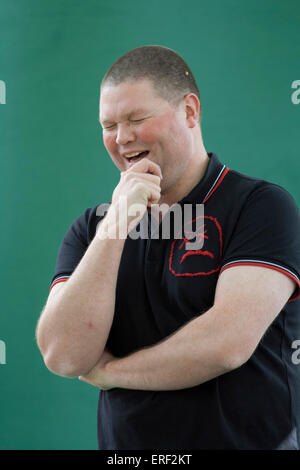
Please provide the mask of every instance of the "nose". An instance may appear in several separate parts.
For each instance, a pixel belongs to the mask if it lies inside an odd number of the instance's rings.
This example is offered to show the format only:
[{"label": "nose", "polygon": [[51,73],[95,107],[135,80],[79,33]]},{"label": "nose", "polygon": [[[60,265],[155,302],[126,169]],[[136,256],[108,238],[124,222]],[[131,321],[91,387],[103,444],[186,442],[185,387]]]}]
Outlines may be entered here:
[{"label": "nose", "polygon": [[120,123],[118,127],[116,141],[117,144],[124,145],[127,143],[135,140],[135,136],[133,131],[130,127],[130,126],[124,123]]}]

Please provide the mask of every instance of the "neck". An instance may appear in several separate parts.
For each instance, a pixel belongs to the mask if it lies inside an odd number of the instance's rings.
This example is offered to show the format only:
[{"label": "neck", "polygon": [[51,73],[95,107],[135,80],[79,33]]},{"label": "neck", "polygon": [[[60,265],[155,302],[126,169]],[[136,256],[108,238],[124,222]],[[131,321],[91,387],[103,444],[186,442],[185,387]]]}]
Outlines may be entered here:
[{"label": "neck", "polygon": [[204,153],[199,157],[193,161],[193,164],[188,165],[184,173],[180,177],[176,184],[173,184],[171,188],[162,193],[159,203],[160,204],[166,203],[170,206],[176,203],[182,199],[189,194],[194,187],[199,183],[205,174],[209,162],[209,158],[204,148]]},{"label": "neck", "polygon": [[[189,165],[184,173],[179,180],[169,191],[163,192],[157,206],[155,205],[151,207],[151,215],[155,217],[159,223],[168,211],[171,206],[179,201],[189,194],[194,187],[200,182],[204,175],[206,171],[209,162],[209,158],[204,148],[205,153],[204,153],[195,161],[193,165]],[[166,204],[166,207],[161,205]],[[147,210],[150,211],[150,208]]]}]

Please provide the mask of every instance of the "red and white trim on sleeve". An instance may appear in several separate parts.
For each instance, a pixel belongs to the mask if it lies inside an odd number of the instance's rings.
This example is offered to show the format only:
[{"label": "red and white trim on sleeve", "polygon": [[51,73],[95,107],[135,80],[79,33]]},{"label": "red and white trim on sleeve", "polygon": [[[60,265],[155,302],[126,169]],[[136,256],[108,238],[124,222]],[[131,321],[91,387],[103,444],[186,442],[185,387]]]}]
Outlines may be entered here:
[{"label": "red and white trim on sleeve", "polygon": [[285,274],[295,281],[297,284],[298,288],[291,298],[287,301],[290,302],[296,299],[300,296],[300,281],[299,277],[295,275],[292,271],[280,265],[274,263],[263,261],[247,259],[240,259],[242,260],[237,260],[229,262],[223,265],[220,271],[219,275],[225,270],[233,266],[246,265],[253,265],[257,266],[270,268],[276,270]]},{"label": "red and white trim on sleeve", "polygon": [[70,276],[65,275],[63,276],[58,276],[52,283],[50,287],[49,294],[51,290],[54,285],[60,282],[66,281],[68,280]]}]

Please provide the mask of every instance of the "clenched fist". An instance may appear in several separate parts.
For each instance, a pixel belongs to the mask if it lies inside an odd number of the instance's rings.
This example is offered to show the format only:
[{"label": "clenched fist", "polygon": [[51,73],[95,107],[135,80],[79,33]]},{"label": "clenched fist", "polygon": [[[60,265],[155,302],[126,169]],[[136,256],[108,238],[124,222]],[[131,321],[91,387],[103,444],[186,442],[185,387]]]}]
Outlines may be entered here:
[{"label": "clenched fist", "polygon": [[161,195],[161,185],[162,173],[160,167],[155,163],[145,157],[133,165],[126,171],[121,173],[120,180],[113,193],[112,198],[112,203],[108,211],[106,218],[106,225],[110,223],[110,232],[114,233],[115,228],[119,232],[127,235],[138,223],[142,218],[148,207],[159,202]]}]

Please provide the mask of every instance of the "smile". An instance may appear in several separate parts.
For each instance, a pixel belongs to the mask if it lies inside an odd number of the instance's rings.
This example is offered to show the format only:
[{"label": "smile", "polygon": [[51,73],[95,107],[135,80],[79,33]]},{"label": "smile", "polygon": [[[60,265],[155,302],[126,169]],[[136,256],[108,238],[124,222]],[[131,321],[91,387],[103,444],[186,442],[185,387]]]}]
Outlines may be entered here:
[{"label": "smile", "polygon": [[136,162],[145,157],[149,154],[149,151],[143,151],[141,152],[135,152],[128,154],[125,155],[125,158],[131,163],[132,163]]}]

